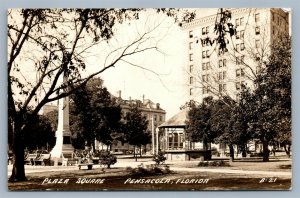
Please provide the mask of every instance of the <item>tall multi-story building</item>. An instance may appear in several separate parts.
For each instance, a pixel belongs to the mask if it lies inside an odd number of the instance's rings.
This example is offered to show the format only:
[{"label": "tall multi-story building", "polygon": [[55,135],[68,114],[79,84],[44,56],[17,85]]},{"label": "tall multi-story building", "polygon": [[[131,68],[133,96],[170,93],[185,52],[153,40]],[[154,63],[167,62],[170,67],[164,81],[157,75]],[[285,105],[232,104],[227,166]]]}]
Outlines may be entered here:
[{"label": "tall multi-story building", "polygon": [[246,85],[250,88],[254,86],[253,81],[264,66],[271,52],[271,46],[278,35],[285,34],[290,32],[289,23],[290,18],[288,12],[282,9],[272,8],[240,8],[236,9],[229,9],[232,17],[229,23],[233,24],[236,29],[236,34],[233,36],[226,35],[226,42],[228,51],[224,53],[220,52],[216,43],[204,42],[208,37],[211,40],[217,37],[214,31],[216,20],[221,15],[213,15],[196,19],[189,23],[183,24],[183,28],[186,32],[186,49],[188,61],[186,65],[188,101],[195,101],[200,102],[207,96],[219,97],[223,95],[227,95],[238,101],[242,83]]}]

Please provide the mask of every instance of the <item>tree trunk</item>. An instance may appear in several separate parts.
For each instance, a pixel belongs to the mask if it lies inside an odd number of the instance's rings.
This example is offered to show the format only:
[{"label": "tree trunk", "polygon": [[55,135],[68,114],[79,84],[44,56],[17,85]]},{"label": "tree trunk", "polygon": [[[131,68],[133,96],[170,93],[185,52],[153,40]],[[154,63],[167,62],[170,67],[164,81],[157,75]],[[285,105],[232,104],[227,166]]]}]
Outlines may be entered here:
[{"label": "tree trunk", "polygon": [[268,141],[264,140],[263,143],[263,160],[264,162],[268,162],[269,160],[269,152],[268,145]]},{"label": "tree trunk", "polygon": [[134,155],[135,161],[137,161],[137,157],[136,153],[135,149],[136,151],[136,146],[134,144],[134,153],[133,151]]},{"label": "tree trunk", "polygon": [[16,124],[13,125],[15,125],[13,129],[13,140],[12,144],[13,150],[13,166],[12,173],[9,179],[10,182],[24,181],[28,180],[27,179],[25,175],[24,158],[24,140],[21,129],[20,125]]},{"label": "tree trunk", "polygon": [[242,152],[242,157],[247,157],[247,145],[243,145]]},{"label": "tree trunk", "polygon": [[140,146],[140,159],[142,156],[142,146]]},{"label": "tree trunk", "polygon": [[230,161],[233,162],[234,160],[234,148],[232,144],[229,145],[230,155]]},{"label": "tree trunk", "polygon": [[288,157],[289,159],[290,157],[290,145],[288,144],[284,144],[284,149]]}]

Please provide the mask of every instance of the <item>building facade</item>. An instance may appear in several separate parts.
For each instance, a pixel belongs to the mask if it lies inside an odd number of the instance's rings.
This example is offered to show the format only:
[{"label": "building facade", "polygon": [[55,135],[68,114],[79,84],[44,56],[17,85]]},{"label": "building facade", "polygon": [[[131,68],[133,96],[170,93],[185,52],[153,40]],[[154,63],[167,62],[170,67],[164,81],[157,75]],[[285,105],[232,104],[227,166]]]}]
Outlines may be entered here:
[{"label": "building facade", "polygon": [[[143,100],[133,99],[129,98],[128,100],[123,99],[121,93],[121,91],[118,91],[116,98],[121,107],[123,116],[125,116],[127,112],[129,112],[132,105],[136,105],[141,111],[143,117],[144,116],[148,121],[148,129],[151,133],[152,138],[151,143],[151,144],[146,145],[142,150],[143,154],[148,153],[152,154],[157,152],[159,148],[158,126],[165,122],[166,111],[165,110],[161,108],[159,103],[155,103],[149,99],[146,99],[144,95],[142,99]],[[119,141],[116,141],[112,144],[111,151],[115,153],[130,154],[133,152],[134,147],[126,143],[123,143]],[[99,149],[104,149],[107,147],[104,145],[102,145],[99,143],[97,144]],[[137,150],[135,151],[138,153],[141,151]]]},{"label": "building facade", "polygon": [[280,35],[285,34],[290,32],[289,23],[290,18],[289,13],[281,9],[265,8],[240,8],[238,9],[230,9],[232,17],[229,22],[233,24],[236,29],[236,35],[231,37],[226,34],[227,47],[228,51],[224,53],[220,52],[216,43],[212,44],[204,42],[206,38],[212,39],[216,37],[214,30],[216,20],[219,16],[217,14],[197,19],[183,25],[183,29],[186,33],[186,39],[187,65],[186,63],[188,101],[193,101],[202,102],[203,98],[210,96],[217,98],[226,95],[237,101],[239,100],[239,93],[241,90],[241,85],[244,84],[253,89],[253,81],[264,65],[264,64],[271,52],[271,46],[275,39]]}]

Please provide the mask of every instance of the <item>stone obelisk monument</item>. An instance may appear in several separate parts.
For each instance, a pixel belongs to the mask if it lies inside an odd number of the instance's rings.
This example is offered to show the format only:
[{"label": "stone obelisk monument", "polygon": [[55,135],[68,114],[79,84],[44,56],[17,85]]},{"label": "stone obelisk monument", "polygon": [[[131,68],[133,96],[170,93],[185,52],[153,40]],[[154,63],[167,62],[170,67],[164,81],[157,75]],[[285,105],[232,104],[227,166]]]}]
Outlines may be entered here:
[{"label": "stone obelisk monument", "polygon": [[[58,125],[56,133],[56,143],[54,147],[51,152],[51,157],[56,158],[62,158],[63,156],[67,158],[74,152],[74,148],[71,143],[71,134],[69,124],[69,97],[67,97],[59,99],[58,106]],[[64,82],[66,79],[66,77],[64,77]]]}]

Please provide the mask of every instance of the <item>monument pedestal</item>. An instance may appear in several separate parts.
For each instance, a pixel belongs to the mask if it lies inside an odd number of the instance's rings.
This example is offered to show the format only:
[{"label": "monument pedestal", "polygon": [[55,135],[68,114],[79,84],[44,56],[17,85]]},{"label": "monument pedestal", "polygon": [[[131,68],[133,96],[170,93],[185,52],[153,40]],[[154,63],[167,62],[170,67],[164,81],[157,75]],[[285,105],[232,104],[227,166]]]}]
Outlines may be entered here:
[{"label": "monument pedestal", "polygon": [[58,109],[59,107],[58,114],[58,127],[56,133],[56,143],[54,147],[51,152],[51,158],[56,159],[54,160],[58,161],[58,159],[67,158],[72,158],[72,155],[74,151],[74,148],[71,143],[71,134],[69,126],[69,99],[70,98],[66,97],[59,100],[59,102]]}]

